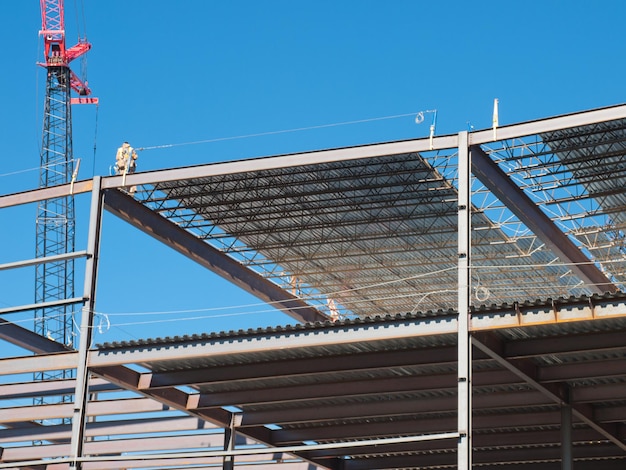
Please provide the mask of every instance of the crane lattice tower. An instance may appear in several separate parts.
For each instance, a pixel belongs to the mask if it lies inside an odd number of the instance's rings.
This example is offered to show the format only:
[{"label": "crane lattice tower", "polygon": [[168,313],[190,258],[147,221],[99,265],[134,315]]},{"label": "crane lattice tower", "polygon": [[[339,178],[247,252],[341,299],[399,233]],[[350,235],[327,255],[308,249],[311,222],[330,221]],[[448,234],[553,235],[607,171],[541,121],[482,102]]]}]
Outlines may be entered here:
[{"label": "crane lattice tower", "polygon": [[[40,33],[44,39],[45,62],[41,64],[47,71],[42,143],[40,159],[40,189],[70,182],[74,172],[72,137],[71,105],[77,103],[97,103],[97,99],[89,97],[90,91],[85,82],[75,75],[69,67],[70,62],[86,53],[92,46],[84,39],[72,47],[66,49],[65,42],[64,9],[63,0],[41,0],[42,20],[42,29]],[[36,257],[47,259],[36,266],[35,303],[47,305],[35,311],[35,332],[68,346],[73,343],[72,336],[73,325],[72,312],[73,306],[64,301],[74,298],[74,259],[62,256],[75,251],[75,216],[74,201],[70,195],[41,201],[38,206],[36,228]],[[36,381],[69,377],[73,371],[60,370],[36,373]],[[71,98],[72,89],[80,96]]]}]

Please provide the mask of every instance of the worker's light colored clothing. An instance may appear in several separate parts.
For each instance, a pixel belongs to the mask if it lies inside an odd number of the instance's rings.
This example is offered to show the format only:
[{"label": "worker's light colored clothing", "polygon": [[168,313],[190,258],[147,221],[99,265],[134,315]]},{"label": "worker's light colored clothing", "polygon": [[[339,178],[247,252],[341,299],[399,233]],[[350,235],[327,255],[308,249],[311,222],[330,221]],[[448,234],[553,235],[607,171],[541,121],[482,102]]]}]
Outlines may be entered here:
[{"label": "worker's light colored clothing", "polygon": [[137,154],[134,149],[127,144],[125,144],[118,148],[116,156],[116,161],[115,170],[116,174],[123,174],[125,171],[127,174],[135,172],[136,166]]}]

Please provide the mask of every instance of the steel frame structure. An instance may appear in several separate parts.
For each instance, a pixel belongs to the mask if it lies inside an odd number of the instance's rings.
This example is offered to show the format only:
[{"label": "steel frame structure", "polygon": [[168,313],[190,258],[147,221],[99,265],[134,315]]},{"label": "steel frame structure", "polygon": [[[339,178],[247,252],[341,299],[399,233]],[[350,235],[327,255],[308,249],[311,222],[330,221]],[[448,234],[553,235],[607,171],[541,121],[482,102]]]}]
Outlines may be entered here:
[{"label": "steel frame structure", "polygon": [[[36,355],[0,359],[2,375],[8,378],[35,371],[76,370],[76,378],[34,384],[6,383],[0,386],[0,399],[18,399],[73,393],[74,404],[0,408],[0,442],[7,443],[0,458],[0,468],[232,468],[237,467],[320,468],[354,470],[369,468],[510,468],[532,470],[618,468],[626,463],[626,305],[622,235],[624,186],[619,172],[626,142],[624,105],[509,126],[487,131],[150,172],[89,180],[0,197],[0,208],[91,193],[89,236],[84,251],[50,257],[49,263],[84,257],[86,268],[82,297],[63,300],[62,305],[83,305],[78,350],[12,323],[8,314],[42,307],[27,305],[2,310],[0,337]],[[91,348],[103,209],[110,212],[265,301],[276,304],[303,325],[105,344]],[[321,299],[335,297],[343,312],[335,322]],[[1,264],[0,271],[36,264],[30,260]],[[39,420],[71,417],[72,425],[47,425]],[[135,199],[123,191],[123,184],[139,187]],[[34,450],[19,443],[34,440],[46,441]],[[297,291],[290,280],[296,274],[302,282]]]}]

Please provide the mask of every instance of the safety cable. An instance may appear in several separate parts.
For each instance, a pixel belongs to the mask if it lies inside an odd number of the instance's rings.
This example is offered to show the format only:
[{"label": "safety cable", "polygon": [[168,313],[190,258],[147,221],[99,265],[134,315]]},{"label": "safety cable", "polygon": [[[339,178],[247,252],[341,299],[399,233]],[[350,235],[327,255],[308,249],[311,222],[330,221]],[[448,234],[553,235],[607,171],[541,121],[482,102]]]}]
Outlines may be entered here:
[{"label": "safety cable", "polygon": [[158,145],[142,147],[137,149],[142,151],[175,147],[182,146],[216,142],[241,139],[264,136],[304,131],[309,130],[325,128],[354,124],[385,120],[393,119],[410,116],[415,116],[422,112],[421,110],[420,112],[416,112],[380,117],[365,119],[327,124],[305,127],[282,130],[257,133],[242,135],[209,139],[176,143]]}]

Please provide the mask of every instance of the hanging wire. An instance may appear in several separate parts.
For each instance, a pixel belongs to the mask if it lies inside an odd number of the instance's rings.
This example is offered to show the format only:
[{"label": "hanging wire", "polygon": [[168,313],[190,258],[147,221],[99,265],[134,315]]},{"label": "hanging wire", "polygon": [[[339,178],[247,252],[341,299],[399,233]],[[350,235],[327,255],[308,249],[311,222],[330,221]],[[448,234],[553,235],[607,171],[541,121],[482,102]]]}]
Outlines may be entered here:
[{"label": "hanging wire", "polygon": [[[335,123],[306,127],[258,133],[202,140],[142,147],[135,149],[139,151],[168,148],[214,142],[225,141],[280,134],[332,127],[369,122],[393,119],[410,116],[415,116],[420,113],[408,113],[358,120]],[[92,176],[95,175],[96,158],[99,105],[96,103],[96,108],[94,142],[94,154],[92,172]],[[0,174],[0,177],[7,176],[40,169],[40,167],[20,170],[5,174]],[[38,151],[42,152],[40,146]]]},{"label": "hanging wire", "polygon": [[290,129],[257,133],[227,137],[209,139],[185,142],[142,147],[137,149],[143,151],[148,150],[168,148],[190,145],[195,145],[199,144],[240,139],[281,134],[310,130],[355,124],[370,122],[393,119],[418,115],[419,113],[413,112],[403,114],[393,115],[359,120],[340,122],[336,123]]}]

